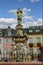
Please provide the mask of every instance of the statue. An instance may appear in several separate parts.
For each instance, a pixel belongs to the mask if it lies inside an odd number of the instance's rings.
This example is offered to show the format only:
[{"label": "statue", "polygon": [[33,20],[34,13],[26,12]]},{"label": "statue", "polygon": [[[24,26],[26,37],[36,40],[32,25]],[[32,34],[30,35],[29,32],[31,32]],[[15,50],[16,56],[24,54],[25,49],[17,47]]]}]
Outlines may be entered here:
[{"label": "statue", "polygon": [[19,36],[23,36],[22,30],[18,30],[17,35]]},{"label": "statue", "polygon": [[17,14],[18,18],[21,18],[22,16],[22,11],[18,8]]}]

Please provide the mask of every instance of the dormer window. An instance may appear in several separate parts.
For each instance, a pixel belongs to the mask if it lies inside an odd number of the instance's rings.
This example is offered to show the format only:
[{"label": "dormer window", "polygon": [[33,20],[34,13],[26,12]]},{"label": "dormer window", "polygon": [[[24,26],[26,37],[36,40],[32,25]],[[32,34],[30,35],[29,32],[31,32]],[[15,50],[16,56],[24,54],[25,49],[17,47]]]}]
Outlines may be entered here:
[{"label": "dormer window", "polygon": [[0,37],[0,45],[2,43],[2,39]]},{"label": "dormer window", "polygon": [[2,36],[2,31],[0,29],[0,36]]},{"label": "dormer window", "polygon": [[33,32],[33,30],[29,30],[29,32]]},{"label": "dormer window", "polygon": [[8,36],[11,36],[11,32],[12,31],[8,30]]},{"label": "dormer window", "polygon": [[11,36],[11,29],[9,25],[8,28],[8,36]]},{"label": "dormer window", "polygon": [[40,32],[39,28],[37,31],[36,29],[36,32]]}]

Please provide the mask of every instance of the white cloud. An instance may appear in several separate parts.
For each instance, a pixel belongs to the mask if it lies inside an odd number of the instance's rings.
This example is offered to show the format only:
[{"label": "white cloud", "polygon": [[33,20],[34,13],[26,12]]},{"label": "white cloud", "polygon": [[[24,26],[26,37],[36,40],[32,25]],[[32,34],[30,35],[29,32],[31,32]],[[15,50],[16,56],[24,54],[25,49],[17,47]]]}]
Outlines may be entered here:
[{"label": "white cloud", "polygon": [[34,3],[39,1],[41,0],[29,0]]},{"label": "white cloud", "polygon": [[7,10],[7,12],[14,13],[16,15],[17,10],[15,9],[11,9],[13,10]]},{"label": "white cloud", "polygon": [[[27,21],[22,23],[24,29],[25,28],[29,28],[29,26],[42,26],[43,24],[42,18],[40,18],[36,21]],[[17,24],[12,24],[11,28],[12,27],[15,28]]]},{"label": "white cloud", "polygon": [[1,25],[0,23],[0,28],[3,29],[9,28],[7,27],[11,25]]},{"label": "white cloud", "polygon": [[[23,15],[24,15],[31,11],[31,9],[23,8],[22,11],[23,11]],[[7,12],[14,13],[16,16],[17,9],[13,9],[11,10],[7,10]]]},{"label": "white cloud", "polygon": [[29,16],[28,13],[31,12],[31,9],[24,8],[22,9],[23,13],[23,18],[25,21],[30,20],[32,20],[33,16]]},{"label": "white cloud", "polygon": [[10,12],[14,12],[15,14],[17,10],[15,9],[11,10],[8,11]]},{"label": "white cloud", "polygon": [[15,29],[17,24],[13,24],[12,23],[11,28],[14,28]]},{"label": "white cloud", "polygon": [[23,24],[24,28],[28,28],[30,26],[42,26],[43,24],[43,19],[41,18],[40,18],[36,21],[32,21],[28,22],[30,21],[27,22],[27,21]]},{"label": "white cloud", "polygon": [[30,16],[26,15],[22,18],[25,20],[32,20],[33,16]]},{"label": "white cloud", "polygon": [[0,28],[5,28],[9,26],[12,26],[12,24],[17,24],[17,19],[15,18],[0,18]]},{"label": "white cloud", "polygon": [[43,19],[41,18],[40,18],[37,20],[38,22],[37,21],[38,25],[43,25]]},{"label": "white cloud", "polygon": [[1,23],[5,24],[6,23],[10,24],[17,23],[17,19],[15,18],[0,18],[0,24],[3,24]]},{"label": "white cloud", "polygon": [[23,15],[26,15],[29,11],[30,13],[31,9],[23,8],[22,11],[23,11]]},{"label": "white cloud", "polygon": [[[23,23],[22,23],[24,28],[28,28],[30,26],[36,26],[43,25],[43,23],[42,18],[37,19],[37,21],[31,21],[33,20],[33,16],[29,16],[28,13],[29,11],[30,13],[31,9],[24,8],[22,9],[23,13]],[[0,28],[5,28],[10,25],[12,28],[15,28],[17,24],[17,18],[0,18]],[[17,10],[15,9],[11,10],[8,10],[8,12],[15,13],[16,15]]]},{"label": "white cloud", "polygon": [[[10,27],[15,28],[17,24],[17,22],[16,18],[0,18],[0,28],[8,28],[8,26],[12,26]],[[30,26],[39,26],[43,25],[43,23],[42,18],[38,18],[40,19],[37,19],[37,21],[23,21],[22,25],[23,25],[24,28],[28,28]]]},{"label": "white cloud", "polygon": [[28,12],[32,11],[30,10],[32,9],[23,8],[23,11]]},{"label": "white cloud", "polygon": [[[29,0],[34,3],[36,2],[39,2],[41,0]],[[26,1],[24,0],[17,0],[20,2]]]}]

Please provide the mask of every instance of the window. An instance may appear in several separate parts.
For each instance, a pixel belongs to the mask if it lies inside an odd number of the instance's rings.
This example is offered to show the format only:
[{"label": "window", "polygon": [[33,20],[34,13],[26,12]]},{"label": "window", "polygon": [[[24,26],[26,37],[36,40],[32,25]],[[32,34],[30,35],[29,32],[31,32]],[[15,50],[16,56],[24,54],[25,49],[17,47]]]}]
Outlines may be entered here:
[{"label": "window", "polygon": [[29,30],[29,32],[33,32],[33,30]]},{"label": "window", "polygon": [[9,43],[9,39],[5,39],[5,43]]},{"label": "window", "polygon": [[9,50],[7,49],[5,49],[5,53],[6,55],[9,54]]},{"label": "window", "polygon": [[33,54],[33,48],[28,49],[30,50],[32,56]]},{"label": "window", "polygon": [[0,36],[2,36],[2,32],[0,30]]},{"label": "window", "polygon": [[13,43],[15,41],[11,39],[11,43]]},{"label": "window", "polygon": [[37,43],[41,43],[41,38],[39,37],[37,37],[36,40]]},{"label": "window", "polygon": [[0,50],[0,55],[1,53],[1,48]]},{"label": "window", "polygon": [[36,32],[40,32],[40,30],[36,30]]},{"label": "window", "polygon": [[38,54],[41,54],[41,51],[38,47],[37,52],[38,50]]},{"label": "window", "polygon": [[29,38],[29,43],[33,43],[33,38]]},{"label": "window", "polygon": [[0,39],[0,45],[2,43],[2,39]]},{"label": "window", "polygon": [[11,36],[11,31],[9,30],[8,32],[8,36]]}]

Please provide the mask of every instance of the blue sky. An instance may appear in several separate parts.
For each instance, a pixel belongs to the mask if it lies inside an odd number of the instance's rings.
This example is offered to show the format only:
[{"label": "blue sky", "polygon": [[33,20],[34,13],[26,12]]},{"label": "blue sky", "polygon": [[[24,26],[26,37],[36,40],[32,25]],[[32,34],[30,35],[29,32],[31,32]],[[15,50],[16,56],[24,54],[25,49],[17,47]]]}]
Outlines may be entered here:
[{"label": "blue sky", "polygon": [[[16,24],[18,23],[14,22],[16,20],[17,22],[16,17],[17,19],[17,15],[15,14],[18,8],[19,8],[24,12],[23,19],[23,23],[27,24],[31,24],[33,22],[34,22],[33,25],[34,23],[38,24],[36,22],[40,23],[37,21],[41,21],[42,15],[42,0],[0,0],[0,25],[2,26],[3,24],[3,26],[6,25],[4,26],[8,25],[6,26],[11,25],[13,27],[15,27],[15,23]],[[23,24],[25,28],[27,26]],[[25,21],[25,19],[26,19],[26,20]],[[10,23],[10,21],[11,21],[11,22]],[[4,24],[4,23],[5,23],[6,24]]]}]

